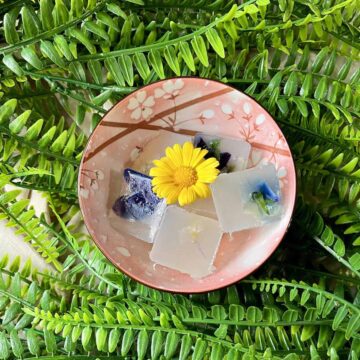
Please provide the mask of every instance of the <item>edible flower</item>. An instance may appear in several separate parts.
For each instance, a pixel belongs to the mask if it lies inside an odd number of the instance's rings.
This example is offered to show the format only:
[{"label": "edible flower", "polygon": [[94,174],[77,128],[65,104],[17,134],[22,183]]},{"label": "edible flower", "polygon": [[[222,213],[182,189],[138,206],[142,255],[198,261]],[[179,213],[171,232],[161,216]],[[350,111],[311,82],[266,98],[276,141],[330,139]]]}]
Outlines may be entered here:
[{"label": "edible flower", "polygon": [[257,204],[260,210],[267,215],[271,214],[272,207],[275,203],[279,202],[280,198],[265,181],[258,186],[258,191],[253,192],[252,194],[252,198]]},{"label": "edible flower", "polygon": [[207,198],[210,194],[209,184],[214,182],[219,173],[218,167],[220,163],[214,158],[205,158],[208,150],[199,148],[195,148],[191,142],[185,142],[181,147],[178,143],[171,147],[167,147],[165,153],[167,155],[158,160],[153,161],[155,166],[150,171],[150,176],[153,176],[152,183],[154,193],[160,198],[165,198],[168,205],[178,202],[182,206],[193,203],[198,198]]}]

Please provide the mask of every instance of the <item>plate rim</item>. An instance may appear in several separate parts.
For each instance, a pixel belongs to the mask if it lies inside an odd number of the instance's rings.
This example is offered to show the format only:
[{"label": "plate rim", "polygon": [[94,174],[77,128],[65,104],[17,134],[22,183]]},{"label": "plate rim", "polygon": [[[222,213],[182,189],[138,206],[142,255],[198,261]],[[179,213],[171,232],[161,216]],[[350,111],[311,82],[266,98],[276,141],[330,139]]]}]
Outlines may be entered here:
[{"label": "plate rim", "polygon": [[[79,172],[77,178],[77,192],[80,210],[86,228],[91,238],[96,246],[110,263],[117,269],[131,279],[143,285],[156,290],[176,294],[204,294],[209,292],[219,290],[234,285],[255,272],[269,259],[280,245],[288,231],[291,225],[297,200],[296,196],[298,187],[296,175],[296,165],[288,142],[283,132],[273,117],[266,108],[263,107],[253,96],[249,95],[229,84],[216,79],[211,79],[195,76],[177,76],[161,79],[139,87],[135,90],[126,95],[120,100],[111,106],[102,116],[100,120],[89,136],[83,151],[79,165]],[[81,170],[84,164],[85,157],[88,152],[88,147],[91,139],[96,136],[96,132],[100,127],[105,117],[117,106],[139,91],[156,84],[178,79],[194,79],[211,82],[214,82],[226,87],[230,88],[252,99],[271,119],[278,128],[285,140],[290,154],[290,158],[293,164],[294,178],[294,185],[295,189],[292,200],[292,207],[288,224],[280,237],[281,237],[277,245],[272,248],[271,250],[262,261],[244,275],[233,281],[226,282],[225,279],[219,286],[209,286],[205,289],[197,290],[196,289],[186,290],[171,289],[170,287],[165,287],[157,286],[142,280],[135,275],[130,274],[119,265],[119,264],[112,261],[107,254],[108,251],[104,249],[101,243],[90,230],[90,226],[83,211],[82,197],[80,195],[80,181],[82,177],[82,173]]]}]

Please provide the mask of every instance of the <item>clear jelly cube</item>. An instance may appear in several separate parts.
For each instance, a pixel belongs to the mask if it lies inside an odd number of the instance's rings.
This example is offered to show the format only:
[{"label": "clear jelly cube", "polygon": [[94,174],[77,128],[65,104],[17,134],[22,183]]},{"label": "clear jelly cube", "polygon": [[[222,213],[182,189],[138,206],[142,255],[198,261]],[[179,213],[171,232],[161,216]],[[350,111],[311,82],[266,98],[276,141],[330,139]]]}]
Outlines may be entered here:
[{"label": "clear jelly cube", "polygon": [[116,230],[124,234],[128,234],[145,242],[149,243],[153,243],[155,234],[159,227],[160,222],[166,206],[165,200],[162,200],[157,206],[154,212],[149,216],[145,217],[140,220],[127,219],[119,216],[111,209],[108,216],[111,226]]},{"label": "clear jelly cube", "polygon": [[252,228],[259,227],[267,223],[279,219],[281,212],[281,207],[280,203],[275,203],[272,208],[270,216],[264,213],[252,198],[252,194],[258,190],[264,182],[277,194],[280,195],[280,188],[276,170],[273,164],[262,165],[242,171],[219,175],[216,180],[211,186],[212,194],[218,219],[222,230],[229,233]]},{"label": "clear jelly cube", "polygon": [[176,206],[168,206],[165,212],[158,231],[155,237],[153,247],[150,253],[151,260],[156,263],[179,271],[188,274],[194,278],[200,278],[208,275],[212,272],[213,264],[220,241],[222,237],[222,233],[218,221],[189,212]]}]

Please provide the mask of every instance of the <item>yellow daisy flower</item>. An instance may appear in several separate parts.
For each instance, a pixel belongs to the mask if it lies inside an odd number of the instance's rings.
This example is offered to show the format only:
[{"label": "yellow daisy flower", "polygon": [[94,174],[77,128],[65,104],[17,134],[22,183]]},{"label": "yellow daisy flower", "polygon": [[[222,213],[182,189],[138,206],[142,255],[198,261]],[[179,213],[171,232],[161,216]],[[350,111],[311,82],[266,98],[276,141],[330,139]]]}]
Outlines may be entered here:
[{"label": "yellow daisy flower", "polygon": [[214,158],[204,158],[208,151],[200,148],[195,148],[191,142],[185,142],[182,147],[178,144],[166,148],[166,156],[158,160],[153,161],[155,166],[150,171],[150,176],[153,176],[152,183],[154,193],[160,198],[166,198],[167,204],[171,204],[177,202],[182,206],[192,203],[198,198],[207,198],[210,194],[209,184],[215,180],[219,173],[218,167],[220,163]]}]

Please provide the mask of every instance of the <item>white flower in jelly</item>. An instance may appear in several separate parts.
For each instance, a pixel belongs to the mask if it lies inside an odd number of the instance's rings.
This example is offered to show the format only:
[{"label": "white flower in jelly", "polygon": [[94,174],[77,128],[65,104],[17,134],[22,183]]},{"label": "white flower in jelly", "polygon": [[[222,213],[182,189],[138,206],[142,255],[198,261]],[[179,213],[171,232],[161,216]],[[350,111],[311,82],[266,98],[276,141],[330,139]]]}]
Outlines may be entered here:
[{"label": "white flower in jelly", "polygon": [[139,91],[130,99],[128,105],[127,109],[133,110],[131,114],[131,118],[137,120],[141,118],[146,119],[150,117],[153,112],[152,107],[155,103],[153,95],[148,97],[146,91]]},{"label": "white flower in jelly", "polygon": [[169,80],[164,82],[161,88],[159,88],[155,89],[155,97],[158,98],[162,97],[165,99],[172,99],[178,96],[180,92],[180,90],[184,87],[184,83],[182,79],[177,79],[175,80]]}]

